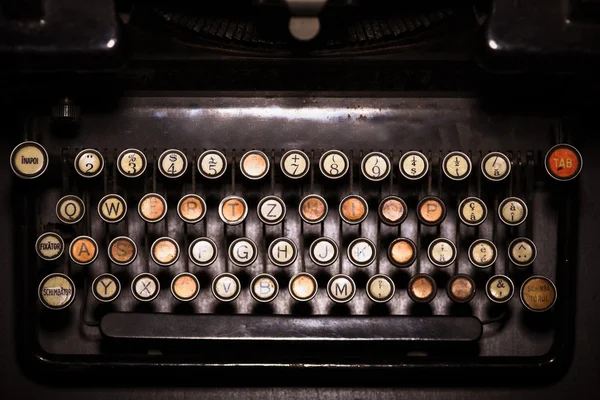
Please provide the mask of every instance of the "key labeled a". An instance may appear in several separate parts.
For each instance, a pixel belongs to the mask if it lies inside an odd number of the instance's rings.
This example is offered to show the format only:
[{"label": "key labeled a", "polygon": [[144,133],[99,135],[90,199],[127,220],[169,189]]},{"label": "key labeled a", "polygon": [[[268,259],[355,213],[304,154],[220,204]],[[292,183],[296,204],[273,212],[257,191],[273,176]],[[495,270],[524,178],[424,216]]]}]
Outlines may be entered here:
[{"label": "key labeled a", "polygon": [[102,198],[98,204],[98,211],[99,215],[105,222],[112,223],[116,223],[121,221],[125,216],[127,212],[127,205],[125,200],[120,196],[116,194],[108,194]]},{"label": "key labeled a", "polygon": [[98,255],[98,246],[95,240],[88,236],[79,236],[72,241],[69,247],[69,254],[72,261],[80,265],[88,265],[95,261]]}]

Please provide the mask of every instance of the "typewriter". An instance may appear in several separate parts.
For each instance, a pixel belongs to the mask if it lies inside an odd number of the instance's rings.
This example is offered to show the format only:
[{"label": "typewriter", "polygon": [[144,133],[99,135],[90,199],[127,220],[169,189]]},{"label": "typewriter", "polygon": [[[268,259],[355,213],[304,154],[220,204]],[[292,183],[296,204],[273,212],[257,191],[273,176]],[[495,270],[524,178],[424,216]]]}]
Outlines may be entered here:
[{"label": "typewriter", "polygon": [[526,376],[532,381],[558,378],[568,365],[573,341],[579,177],[584,169],[585,120],[573,106],[558,111],[556,104],[569,104],[570,88],[597,85],[586,79],[587,59],[600,42],[585,18],[599,14],[596,2],[545,1],[541,11],[534,2],[476,1],[453,2],[281,1],[173,2],[47,0],[2,3],[0,51],[5,59],[3,113],[8,123],[3,146],[12,177],[6,184],[12,200],[14,271],[19,354],[24,367],[39,379],[62,376],[118,378],[124,376],[194,376],[206,382],[226,371],[257,376],[368,377],[374,382],[461,380]]}]

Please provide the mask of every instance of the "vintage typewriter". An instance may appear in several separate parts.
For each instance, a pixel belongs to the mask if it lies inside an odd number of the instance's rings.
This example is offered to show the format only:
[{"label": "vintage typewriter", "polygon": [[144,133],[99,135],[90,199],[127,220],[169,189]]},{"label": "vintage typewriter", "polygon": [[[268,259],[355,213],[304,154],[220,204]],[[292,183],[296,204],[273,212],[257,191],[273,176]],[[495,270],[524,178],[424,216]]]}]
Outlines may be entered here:
[{"label": "vintage typewriter", "polygon": [[[583,171],[584,124],[577,112],[558,112],[546,97],[528,93],[544,87],[567,97],[562,78],[546,78],[556,65],[571,72],[576,67],[563,57],[583,10],[595,10],[593,2],[575,2],[568,35],[556,31],[527,36],[529,24],[543,18],[565,21],[564,9],[548,5],[546,14],[504,1],[412,2],[400,5],[374,1],[94,2],[51,1],[5,3],[0,50],[6,55],[4,110],[10,134],[5,136],[6,158],[13,172],[8,188],[13,202],[14,283],[18,304],[19,351],[24,366],[40,379],[71,374],[84,378],[102,371],[103,376],[190,376],[204,370],[205,381],[225,371],[278,373],[284,376],[367,376],[395,381],[528,376],[529,380],[558,377],[568,364],[572,344],[577,238],[578,177]],[[594,46],[592,33],[581,46]],[[545,71],[532,77],[523,71]]]}]

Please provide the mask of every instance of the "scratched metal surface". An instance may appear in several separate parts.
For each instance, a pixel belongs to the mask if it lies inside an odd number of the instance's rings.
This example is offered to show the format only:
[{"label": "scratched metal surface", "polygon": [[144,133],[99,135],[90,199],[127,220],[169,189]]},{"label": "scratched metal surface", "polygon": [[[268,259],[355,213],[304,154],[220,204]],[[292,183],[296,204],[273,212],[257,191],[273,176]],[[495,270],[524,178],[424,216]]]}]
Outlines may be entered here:
[{"label": "scratched metal surface", "polygon": [[[114,350],[106,347],[96,325],[100,315],[108,310],[89,295],[89,284],[97,274],[110,271],[119,277],[124,288],[111,307],[115,310],[130,311],[195,313],[354,314],[437,314],[472,313],[483,320],[498,314],[498,308],[491,306],[483,290],[486,279],[495,273],[507,273],[518,287],[526,277],[536,273],[555,279],[557,233],[556,226],[556,206],[540,161],[543,153],[556,142],[555,120],[540,117],[496,116],[485,113],[475,100],[452,98],[360,98],[217,98],[132,97],[123,99],[117,110],[85,113],[79,135],[71,137],[51,131],[47,117],[35,120],[31,138],[40,141],[51,154],[50,182],[35,193],[38,220],[36,236],[51,226],[62,230],[66,242],[80,234],[91,235],[100,245],[100,256],[91,266],[80,267],[64,258],[50,265],[36,262],[36,280],[50,272],[67,272],[76,282],[78,294],[74,303],[61,319],[39,306],[37,337],[42,349],[52,354],[107,354]],[[553,313],[532,316],[521,304],[517,293],[505,308],[509,316],[504,324],[487,325],[477,350],[479,356],[525,356],[546,354],[554,340]],[[161,176],[155,168],[157,156],[166,148],[182,149],[191,161],[205,148],[223,149],[231,163],[227,174],[215,183],[202,179],[191,164],[185,176],[172,182]],[[510,152],[515,165],[510,181],[491,184],[480,177],[479,162],[481,155],[494,150]],[[144,149],[150,164],[143,178],[132,181],[118,176],[113,163],[117,154],[128,146]],[[362,154],[374,149],[390,155],[394,169],[390,179],[377,184],[366,181],[357,167]],[[82,195],[88,211],[83,222],[71,228],[57,227],[54,209],[57,199],[68,193]],[[441,175],[440,157],[452,150],[463,150],[472,156],[474,171],[467,182],[452,183]],[[83,147],[99,148],[108,162],[102,176],[92,180],[80,179],[71,168],[74,155]],[[261,149],[272,157],[273,174],[258,182],[245,179],[236,164],[243,153],[249,149]],[[410,150],[421,150],[431,158],[431,173],[418,184],[401,179],[397,166],[401,153]],[[354,164],[350,173],[337,183],[322,177],[316,163],[322,151],[334,148],[343,150]],[[508,229],[496,220],[497,203],[511,194],[524,197],[531,212],[524,226]],[[448,216],[439,229],[418,226],[415,210],[418,200],[427,194],[441,196],[448,208]],[[285,150],[303,149],[314,159],[310,174],[298,183],[283,177],[277,162]],[[400,228],[387,227],[377,221],[376,209],[379,200],[392,192],[406,200],[410,215]],[[432,273],[438,285],[438,295],[428,307],[417,307],[405,293],[409,277],[419,272]],[[523,235],[531,237],[538,247],[538,257],[532,268],[521,270],[510,265],[505,254],[510,239]],[[320,292],[307,306],[298,306],[286,290],[289,277],[302,269],[317,276]],[[166,220],[157,225],[145,224],[137,214],[136,205],[143,194],[153,190],[164,195],[170,207]],[[469,195],[481,195],[489,208],[488,220],[478,229],[459,224],[456,209],[459,200]],[[470,274],[477,282],[477,295],[467,307],[452,305],[445,292],[445,282],[457,272]],[[331,210],[323,225],[303,225],[296,211],[301,197],[312,192],[325,196]],[[412,267],[401,269],[391,266],[386,257],[387,244],[400,235],[419,243],[419,259]],[[338,200],[351,193],[358,193],[369,201],[370,215],[361,225],[353,227],[341,222],[337,213]],[[295,264],[282,269],[266,261],[266,248],[272,239],[282,236],[293,238],[302,252]],[[376,308],[367,298],[364,287],[367,279],[377,272],[389,274],[396,281],[396,297],[385,306]],[[216,207],[221,199],[232,193],[246,198],[250,211],[244,225],[227,228],[219,219]],[[120,234],[132,237],[140,249],[136,261],[126,268],[109,264],[105,250],[110,239]],[[278,298],[268,306],[258,306],[248,292],[248,282],[257,274],[265,271],[278,277],[281,289]],[[460,252],[456,263],[445,270],[429,264],[426,254],[427,245],[434,237],[446,237],[456,242]],[[325,268],[311,264],[307,253],[309,244],[320,234],[334,238],[342,251],[338,262]],[[168,291],[170,279],[182,270],[197,274],[201,286],[200,295],[189,305],[181,305]],[[129,210],[125,221],[109,226],[99,218],[95,208],[101,196],[115,191],[127,199]],[[183,194],[195,192],[205,199],[209,210],[203,223],[186,225],[178,218],[174,206]],[[267,194],[280,195],[289,208],[284,224],[264,228],[256,214],[257,202]],[[145,270],[160,277],[162,290],[158,298],[149,305],[141,305],[128,290],[132,277]],[[232,304],[220,304],[209,291],[210,283],[219,272],[234,272],[242,282],[242,295]],[[149,261],[149,245],[159,236],[170,236],[178,241],[183,253],[178,262],[167,269]],[[346,305],[335,305],[326,295],[325,286],[329,277],[340,272],[353,276],[359,288],[356,297]],[[240,268],[227,261],[226,247],[234,238],[244,236],[252,239],[259,245],[259,258],[251,267]],[[353,267],[345,255],[345,245],[358,236],[368,237],[378,245],[377,261],[367,268]],[[470,265],[465,249],[477,238],[493,239],[500,253],[495,266],[482,271]],[[196,267],[187,258],[187,245],[197,236],[209,236],[219,244],[219,259],[209,267]],[[67,168],[62,168],[60,153],[66,148]],[[537,164],[525,168],[528,151]],[[527,168],[534,168],[534,182],[526,172]]]}]

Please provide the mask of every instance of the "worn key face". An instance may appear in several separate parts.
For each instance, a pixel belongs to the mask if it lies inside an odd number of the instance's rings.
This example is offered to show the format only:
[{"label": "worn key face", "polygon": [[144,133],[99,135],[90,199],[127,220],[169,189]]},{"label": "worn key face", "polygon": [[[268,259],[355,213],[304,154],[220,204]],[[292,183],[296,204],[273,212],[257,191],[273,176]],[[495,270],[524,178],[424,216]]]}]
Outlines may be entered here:
[{"label": "worn key face", "polygon": [[271,262],[275,265],[281,267],[286,267],[294,263],[297,258],[298,252],[296,244],[290,239],[286,238],[276,238],[269,246],[268,251],[268,255]]},{"label": "worn key face", "polygon": [[276,298],[279,292],[279,286],[277,281],[272,275],[266,274],[258,274],[252,281],[250,285],[250,292],[252,296],[256,301],[265,303],[270,302]]},{"label": "worn key face", "polygon": [[343,152],[336,150],[331,150],[324,153],[320,159],[319,165],[320,169],[324,176],[331,179],[338,179],[344,176],[347,172],[349,168],[349,162],[347,156]]},{"label": "worn key face", "polygon": [[464,153],[456,151],[448,154],[444,159],[442,165],[444,173],[447,177],[453,180],[462,180],[467,178],[471,172],[472,166],[470,158]]},{"label": "worn key face", "polygon": [[526,219],[528,215],[528,209],[526,203],[522,200],[516,197],[511,197],[506,199],[500,204],[498,212],[501,220],[507,225],[512,226],[516,226],[522,224]]},{"label": "worn key face", "polygon": [[377,255],[376,251],[376,247],[374,243],[370,240],[366,238],[357,238],[351,242],[347,249],[347,256],[351,263],[358,267],[365,267],[371,264],[375,260]]},{"label": "worn key face", "polygon": [[448,239],[442,238],[438,238],[431,242],[430,246],[428,248],[428,257],[431,263],[439,267],[447,267],[453,263],[456,259],[457,255],[457,251],[456,247],[454,243]]},{"label": "worn key face", "polygon": [[299,208],[299,212],[302,219],[307,223],[311,224],[315,224],[319,223],[323,221],[327,215],[328,211],[328,207],[327,203],[324,198],[318,195],[313,194],[305,196],[300,203]]},{"label": "worn key face", "polygon": [[236,196],[228,196],[222,200],[219,206],[219,216],[226,224],[231,225],[237,225],[243,222],[247,216],[248,212],[248,208],[247,204],[243,198]]},{"label": "worn key face", "polygon": [[244,154],[240,162],[240,168],[243,175],[249,179],[257,180],[262,178],[266,176],[269,170],[270,166],[270,162],[268,157],[262,152],[257,150],[253,150]]},{"label": "worn key face", "polygon": [[262,222],[269,225],[274,225],[280,223],[285,218],[286,212],[286,208],[285,204],[282,199],[276,196],[267,196],[259,202],[257,209],[257,213]]},{"label": "worn key face", "polygon": [[355,283],[350,276],[343,274],[339,274],[332,277],[329,281],[327,287],[327,294],[331,300],[337,303],[346,303],[352,300],[356,293],[356,287]]},{"label": "worn key face", "polygon": [[280,162],[282,171],[288,178],[295,179],[299,179],[305,176],[308,172],[310,168],[310,160],[307,155],[303,152],[299,150],[290,150],[283,155]]},{"label": "worn key face", "polygon": [[463,274],[458,274],[451,278],[449,282],[448,281],[447,292],[450,299],[457,303],[467,303],[472,300],[475,295],[476,287],[475,283],[471,277],[467,275]]},{"label": "worn key face", "polygon": [[505,303],[509,301],[512,297],[514,293],[514,286],[512,280],[504,275],[495,275],[488,280],[486,284],[486,294],[490,300],[496,303]]},{"label": "worn key face", "polygon": [[35,245],[38,256],[42,259],[46,261],[52,261],[60,258],[64,251],[64,242],[61,236],[53,232],[46,232],[41,235],[37,240]]},{"label": "worn key face", "polygon": [[144,302],[149,302],[155,299],[159,295],[160,289],[160,283],[158,279],[153,275],[149,273],[141,273],[134,278],[131,284],[131,290],[134,297],[138,300]]},{"label": "worn key face", "polygon": [[395,285],[393,281],[389,276],[382,274],[372,276],[367,283],[366,287],[367,295],[371,300],[377,303],[384,303],[389,301],[394,296],[395,290]]},{"label": "worn key face", "polygon": [[437,197],[430,196],[422,199],[419,203],[417,207],[417,214],[418,218],[422,224],[430,226],[434,226],[440,224],[445,219],[446,215],[446,208],[444,203]]},{"label": "worn key face", "polygon": [[582,156],[576,148],[567,144],[559,144],[550,149],[546,155],[545,160],[545,166],[548,173],[554,179],[561,181],[568,181],[576,178],[581,171],[583,164]]},{"label": "worn key face", "polygon": [[174,264],[179,258],[180,253],[180,249],[178,243],[174,239],[167,237],[161,237],[154,242],[151,247],[151,257],[155,263],[161,266],[169,266]]},{"label": "worn key face", "polygon": [[408,214],[408,210],[405,202],[400,198],[396,196],[389,196],[384,199],[381,202],[378,209],[378,212],[380,220],[387,225],[391,226],[395,226],[401,224],[406,218]]},{"label": "worn key face", "polygon": [[102,171],[104,167],[104,159],[100,152],[96,150],[92,149],[85,149],[80,152],[75,158],[74,165],[76,172],[83,177],[90,178],[98,176]]},{"label": "worn key face", "polygon": [[95,240],[88,236],[79,236],[72,241],[69,248],[69,254],[71,259],[76,263],[80,265],[86,265],[90,264],[95,261],[98,255],[98,246]]},{"label": "worn key face", "polygon": [[403,268],[408,267],[412,265],[416,259],[417,255],[417,249],[415,243],[411,240],[407,238],[397,238],[392,242],[388,248],[388,259],[394,266]]},{"label": "worn key face", "polygon": [[211,265],[217,258],[218,254],[218,249],[216,243],[211,239],[206,237],[202,237],[194,240],[190,245],[188,251],[188,255],[191,261],[195,264],[203,267]]},{"label": "worn key face", "polygon": [[56,212],[58,219],[62,222],[66,224],[74,224],[80,221],[83,217],[85,213],[85,207],[84,203],[82,199],[76,196],[72,195],[68,195],[61,198],[58,202],[56,206]]},{"label": "worn key face", "polygon": [[309,252],[310,257],[313,262],[317,265],[325,267],[330,265],[337,261],[339,252],[337,243],[333,239],[326,237],[322,237],[317,239],[311,244]]},{"label": "worn key face", "polygon": [[485,239],[480,239],[473,242],[469,248],[468,254],[470,260],[472,264],[480,268],[486,268],[492,266],[495,262],[497,258],[497,249],[493,242]]},{"label": "worn key face", "polygon": [[141,218],[147,222],[152,223],[156,223],[162,220],[166,216],[167,212],[167,204],[165,199],[160,195],[156,193],[150,193],[143,196],[140,201],[138,205],[138,212]]},{"label": "worn key face", "polygon": [[234,240],[229,247],[229,257],[232,263],[240,267],[248,267],[256,261],[258,254],[258,249],[256,244],[251,239],[247,238],[239,238]]},{"label": "worn key face", "polygon": [[399,168],[401,173],[406,179],[413,180],[417,180],[423,178],[427,173],[429,169],[429,163],[427,157],[423,153],[416,151],[409,151],[402,156],[399,163]]},{"label": "worn key face", "polygon": [[488,179],[492,181],[499,181],[503,180],[508,177],[511,171],[511,163],[507,156],[502,153],[498,152],[493,152],[486,155],[483,159],[481,165],[482,172],[484,176]]},{"label": "worn key face", "polygon": [[142,151],[133,148],[129,148],[120,153],[117,159],[117,167],[120,173],[125,177],[129,178],[133,178],[141,176],[145,171],[147,167],[147,160],[145,155]]},{"label": "worn key face", "polygon": [[187,169],[188,163],[187,159],[185,155],[182,151],[175,149],[169,149],[162,153],[158,160],[158,168],[162,175],[168,178],[176,178],[181,177],[185,173]]},{"label": "worn key face", "polygon": [[512,263],[519,267],[525,267],[531,265],[535,261],[537,254],[537,250],[536,246],[533,241],[527,238],[521,237],[522,238],[517,238],[511,242],[509,246],[508,253],[510,259]]},{"label": "worn key face", "polygon": [[47,169],[49,160],[47,151],[45,149],[41,144],[32,141],[28,141],[18,144],[13,150],[10,157],[10,164],[13,171],[18,177],[25,179],[33,179],[42,175]]},{"label": "worn key face", "polygon": [[290,279],[288,288],[291,296],[297,301],[304,302],[309,301],[314,298],[317,292],[318,286],[317,281],[314,276],[308,273],[298,273]]},{"label": "worn key face", "polygon": [[116,194],[110,194],[103,197],[98,204],[98,212],[100,216],[105,222],[112,223],[116,223],[122,220],[125,216],[127,212],[127,205],[125,200],[120,196]]},{"label": "worn key face", "polygon": [[110,260],[114,263],[118,265],[125,266],[131,264],[135,259],[137,255],[137,247],[135,243],[131,238],[124,236],[120,236],[115,238],[109,243],[108,250],[108,255]]},{"label": "worn key face", "polygon": [[427,303],[431,301],[435,297],[437,292],[437,288],[436,284],[434,280],[430,275],[424,274],[417,274],[409,281],[408,286],[408,293],[410,298],[414,301],[420,303]]},{"label": "worn key face", "polygon": [[391,168],[391,164],[389,158],[385,154],[378,152],[373,152],[366,155],[363,159],[361,163],[361,170],[364,176],[368,179],[374,181],[380,181],[384,179],[389,175]]},{"label": "worn key face", "polygon": [[107,303],[115,300],[119,295],[121,291],[121,285],[119,281],[115,276],[111,274],[106,273],[100,275],[95,278],[92,284],[92,293],[98,301]]},{"label": "worn key face", "polygon": [[468,197],[460,203],[458,211],[460,219],[464,224],[471,226],[476,226],[482,224],[485,220],[487,216],[487,208],[484,202],[480,199],[476,197]]},{"label": "worn key face", "polygon": [[206,178],[211,179],[216,179],[224,175],[227,167],[227,160],[224,155],[224,154],[216,150],[208,150],[201,154],[198,159],[197,166],[200,174]]},{"label": "worn key face", "polygon": [[213,282],[211,287],[213,295],[219,300],[223,302],[230,302],[234,300],[239,296],[241,289],[240,281],[235,275],[228,273],[222,273],[215,278]]},{"label": "worn key face", "polygon": [[184,302],[188,302],[194,300],[198,296],[200,289],[200,285],[198,280],[195,275],[187,272],[182,273],[174,277],[171,283],[171,292],[174,297],[178,300]]},{"label": "worn key face", "polygon": [[61,310],[71,305],[75,298],[75,294],[76,290],[73,281],[66,275],[59,273],[52,273],[44,278],[40,283],[38,289],[38,297],[42,305],[51,310]]},{"label": "worn key face", "polygon": [[368,212],[368,205],[365,199],[357,195],[349,195],[342,200],[339,207],[339,212],[341,217],[343,221],[349,224],[356,224],[360,223],[366,219]]},{"label": "worn key face", "polygon": [[555,304],[557,297],[557,292],[555,284],[548,278],[541,276],[531,276],[523,284],[521,288],[520,297],[523,304],[528,310],[536,312],[542,312],[550,310]]},{"label": "worn key face", "polygon": [[179,216],[183,221],[187,223],[194,224],[199,222],[205,217],[206,213],[206,205],[203,199],[199,196],[195,194],[188,194],[181,198],[179,202],[177,207],[177,211]]}]

